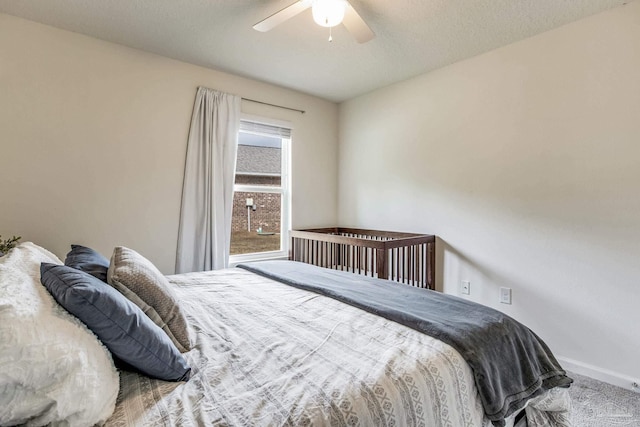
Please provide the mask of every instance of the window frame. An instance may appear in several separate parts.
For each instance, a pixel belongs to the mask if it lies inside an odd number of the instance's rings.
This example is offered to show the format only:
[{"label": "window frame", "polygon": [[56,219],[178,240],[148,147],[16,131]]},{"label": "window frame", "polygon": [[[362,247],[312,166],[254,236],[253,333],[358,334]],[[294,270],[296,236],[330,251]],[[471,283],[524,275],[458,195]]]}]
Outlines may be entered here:
[{"label": "window frame", "polygon": [[[281,183],[280,187],[263,185],[235,184],[235,179],[237,172],[234,175],[234,198],[236,192],[248,192],[281,194],[281,202],[280,247],[279,251],[256,252],[229,256],[229,265],[234,266],[240,263],[244,262],[275,259],[287,259],[289,254],[289,231],[291,227],[291,143],[293,139],[293,127],[290,122],[242,113],[241,120],[255,123],[290,129],[292,135],[288,138],[281,137]],[[264,135],[263,133],[239,130],[238,132],[251,133],[260,135]]]}]

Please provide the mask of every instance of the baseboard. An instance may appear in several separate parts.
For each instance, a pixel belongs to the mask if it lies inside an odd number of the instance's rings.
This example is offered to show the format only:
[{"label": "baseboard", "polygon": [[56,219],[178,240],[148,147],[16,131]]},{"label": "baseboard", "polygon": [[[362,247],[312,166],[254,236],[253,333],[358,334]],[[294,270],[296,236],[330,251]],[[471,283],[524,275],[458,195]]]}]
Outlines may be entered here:
[{"label": "baseboard", "polygon": [[560,356],[557,359],[564,369],[577,374],[585,376],[610,384],[639,393],[640,393],[640,379],[634,378],[612,371]]}]

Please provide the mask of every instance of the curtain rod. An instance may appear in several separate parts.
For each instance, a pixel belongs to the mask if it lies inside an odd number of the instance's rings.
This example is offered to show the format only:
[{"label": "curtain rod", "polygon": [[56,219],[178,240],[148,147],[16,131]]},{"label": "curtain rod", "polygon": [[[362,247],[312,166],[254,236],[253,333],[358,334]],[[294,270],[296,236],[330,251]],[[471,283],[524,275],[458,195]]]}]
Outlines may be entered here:
[{"label": "curtain rod", "polygon": [[300,112],[301,114],[305,114],[306,111],[304,110],[297,109],[279,105],[264,102],[252,99],[246,98],[242,98],[242,100],[255,103],[271,106],[275,107],[292,111]]}]

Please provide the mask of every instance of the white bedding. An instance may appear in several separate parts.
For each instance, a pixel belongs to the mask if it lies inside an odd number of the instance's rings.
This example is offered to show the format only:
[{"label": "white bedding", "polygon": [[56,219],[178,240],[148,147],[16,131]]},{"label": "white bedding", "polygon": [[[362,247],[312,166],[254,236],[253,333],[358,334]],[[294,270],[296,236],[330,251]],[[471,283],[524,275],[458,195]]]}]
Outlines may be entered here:
[{"label": "white bedding", "polygon": [[59,305],[40,282],[40,262],[62,264],[55,255],[27,241],[0,258],[0,426],[22,424],[37,426],[46,425],[85,426],[103,422],[112,414],[119,386],[118,373],[109,352],[85,325]]},{"label": "white bedding", "polygon": [[[492,424],[484,417],[470,368],[453,348],[419,332],[334,300],[272,281],[244,270],[229,269],[212,272],[170,276],[180,302],[197,337],[193,349],[185,355],[192,368],[192,378],[187,383],[169,383],[126,372],[121,373],[121,385],[115,412],[106,424],[114,426],[145,425],[319,426],[354,425],[367,426],[488,427]],[[527,409],[530,427],[568,426],[567,413],[569,402],[566,390],[560,389],[531,403]]]}]

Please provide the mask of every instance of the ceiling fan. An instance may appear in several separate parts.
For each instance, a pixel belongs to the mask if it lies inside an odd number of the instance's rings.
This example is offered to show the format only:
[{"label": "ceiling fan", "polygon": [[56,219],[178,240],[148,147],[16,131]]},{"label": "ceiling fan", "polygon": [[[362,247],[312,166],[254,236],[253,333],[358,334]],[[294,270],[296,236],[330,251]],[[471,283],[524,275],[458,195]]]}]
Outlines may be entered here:
[{"label": "ceiling fan", "polygon": [[[364,43],[374,38],[374,33],[347,0],[301,0],[275,13],[254,25],[253,29],[263,32],[268,31],[280,24],[306,10],[312,8],[313,19],[318,25],[330,28],[343,23],[346,28],[355,38],[360,43]],[[330,35],[329,41],[333,40]]]}]

